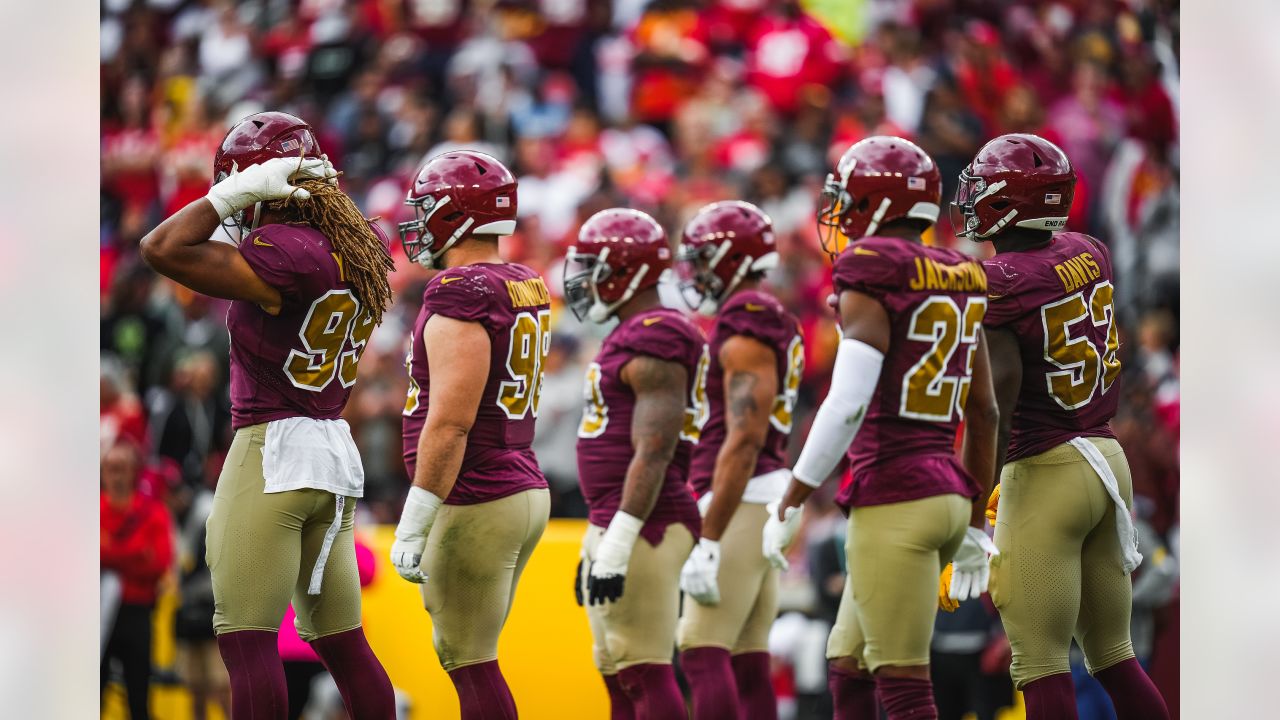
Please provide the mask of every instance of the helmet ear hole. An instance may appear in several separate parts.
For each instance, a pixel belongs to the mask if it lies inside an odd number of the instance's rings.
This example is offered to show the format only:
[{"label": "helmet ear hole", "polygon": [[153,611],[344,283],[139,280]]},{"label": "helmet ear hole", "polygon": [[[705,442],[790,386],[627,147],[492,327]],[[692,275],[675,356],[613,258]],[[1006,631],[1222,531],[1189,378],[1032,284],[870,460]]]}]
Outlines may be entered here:
[{"label": "helmet ear hole", "polygon": [[864,196],[864,197],[860,199],[856,207],[856,211],[859,213],[866,213],[870,206],[870,202],[869,198]]},{"label": "helmet ear hole", "polygon": [[1044,163],[1039,153],[1033,151],[1033,158],[1034,166],[1038,168],[1044,165]]},{"label": "helmet ear hole", "polygon": [[444,218],[445,221],[449,222],[453,222],[459,219],[463,214],[461,211],[455,211]]},{"label": "helmet ear hole", "polygon": [[1005,200],[998,200],[991,203],[990,206],[993,210],[997,211],[1002,211],[1007,208],[1011,204]]}]

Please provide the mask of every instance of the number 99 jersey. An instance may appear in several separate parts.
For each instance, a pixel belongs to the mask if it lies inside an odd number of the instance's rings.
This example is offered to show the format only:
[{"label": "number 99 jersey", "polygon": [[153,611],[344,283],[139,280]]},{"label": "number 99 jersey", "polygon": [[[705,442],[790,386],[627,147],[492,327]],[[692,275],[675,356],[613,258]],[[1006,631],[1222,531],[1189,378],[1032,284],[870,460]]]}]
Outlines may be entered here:
[{"label": "number 99 jersey", "polygon": [[951,492],[975,498],[980,488],[958,462],[954,448],[956,433],[967,400],[978,331],[987,308],[987,282],[982,265],[962,253],[894,238],[869,237],[850,244],[835,261],[833,283],[838,292],[855,291],[877,299],[890,317],[890,340],[877,385],[863,423],[849,451],[853,480],[836,498],[843,508],[909,501]]},{"label": "number 99 jersey", "polygon": [[[468,441],[457,481],[445,502],[460,505],[492,501],[524,490],[548,487],[531,448],[541,389],[544,362],[550,347],[550,298],[543,279],[532,269],[515,263],[494,264],[482,263],[443,270],[429,281],[424,292],[423,305],[414,324],[406,366],[410,380],[403,416],[404,459],[410,479],[415,472],[419,439],[427,415],[430,380],[422,329],[434,314],[483,325],[490,337],[489,375]],[[467,357],[452,357],[451,362],[469,362]]]},{"label": "number 99 jersey", "polygon": [[1029,251],[1002,253],[985,262],[989,283],[990,302],[984,325],[992,329],[1007,329],[1017,336],[1023,365],[1022,384],[1014,413],[1007,462],[1038,454],[1077,437],[1114,437],[1108,423],[1117,410],[1120,367],[1118,333],[1113,305],[1113,272],[1108,249],[1100,242],[1085,234],[1065,232],[1055,234],[1047,247]]},{"label": "number 99 jersey", "polygon": [[[345,280],[341,258],[324,235],[308,226],[273,224],[260,227],[242,241],[238,250],[256,274],[282,294],[282,310],[273,317],[251,302],[235,301],[229,308],[227,321],[230,338],[230,391],[234,429],[291,417],[338,420],[356,380],[358,362],[375,325]],[[382,241],[387,242],[379,229],[371,225]]]}]

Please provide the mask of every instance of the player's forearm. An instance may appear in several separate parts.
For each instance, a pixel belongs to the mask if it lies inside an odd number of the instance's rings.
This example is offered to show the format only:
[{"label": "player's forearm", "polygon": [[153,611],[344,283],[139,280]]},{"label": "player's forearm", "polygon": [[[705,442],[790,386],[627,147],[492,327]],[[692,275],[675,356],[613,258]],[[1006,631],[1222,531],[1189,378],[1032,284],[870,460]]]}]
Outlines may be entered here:
[{"label": "player's forearm", "polygon": [[619,510],[640,519],[647,519],[655,505],[663,484],[668,466],[674,454],[675,443],[670,443],[669,449],[660,439],[655,439],[654,443],[637,446],[626,473]]},{"label": "player's forearm", "polygon": [[719,540],[739,505],[746,487],[754,471],[763,443],[749,434],[730,431],[718,454],[712,480],[712,498],[703,521],[702,535],[712,540]]},{"label": "player's forearm", "polygon": [[420,435],[413,484],[440,498],[447,498],[457,480],[465,453],[470,427],[451,423],[432,423],[429,417]]},{"label": "player's forearm", "polygon": [[962,446],[962,462],[966,469],[979,485],[979,496],[974,500],[970,526],[977,527],[984,527],[986,505],[993,486],[995,475],[998,420],[995,415],[994,403],[988,411],[967,414],[966,425]]},{"label": "player's forearm", "polygon": [[789,507],[801,507],[807,500],[815,488],[805,484],[793,478],[790,482],[779,504],[779,514]]}]

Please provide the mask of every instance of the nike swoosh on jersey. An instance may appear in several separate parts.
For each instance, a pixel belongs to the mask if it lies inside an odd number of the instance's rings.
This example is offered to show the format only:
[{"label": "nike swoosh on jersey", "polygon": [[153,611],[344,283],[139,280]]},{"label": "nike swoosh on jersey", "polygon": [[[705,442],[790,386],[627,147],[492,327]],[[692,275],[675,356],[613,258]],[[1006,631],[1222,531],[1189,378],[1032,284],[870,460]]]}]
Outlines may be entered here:
[{"label": "nike swoosh on jersey", "polygon": [[442,285],[447,284],[454,281],[464,279],[464,276],[445,276],[440,279],[440,284]]},{"label": "nike swoosh on jersey", "polygon": [[270,247],[274,247],[273,245],[262,240],[258,235],[253,238],[253,244],[259,246]]},{"label": "nike swoosh on jersey", "polygon": [[662,321],[665,318],[659,317],[650,317],[652,318],[647,318],[642,321],[642,324],[647,327],[655,324]]},{"label": "nike swoosh on jersey", "polygon": [[855,255],[869,255],[878,256],[879,253],[873,250],[855,245],[853,251]]}]

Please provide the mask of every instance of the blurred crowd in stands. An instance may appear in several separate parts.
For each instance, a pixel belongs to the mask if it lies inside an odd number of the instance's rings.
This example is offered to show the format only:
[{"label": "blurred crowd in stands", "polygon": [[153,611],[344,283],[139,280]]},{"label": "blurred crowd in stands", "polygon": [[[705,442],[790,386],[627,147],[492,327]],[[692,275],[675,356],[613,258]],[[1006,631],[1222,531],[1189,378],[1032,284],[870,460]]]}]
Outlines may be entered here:
[{"label": "blurred crowd in stands", "polygon": [[[1117,269],[1125,396],[1114,425],[1132,464],[1139,520],[1155,547],[1136,582],[1154,586],[1134,610],[1154,668],[1171,706],[1176,706],[1177,652],[1179,158],[1178,154],[1178,0],[221,0],[103,0],[101,7],[101,434],[104,479],[128,466],[138,494],[167,507],[174,528],[188,527],[207,502],[230,439],[225,302],[192,293],[150,272],[138,259],[137,241],[161,219],[208,191],[215,148],[233,121],[262,109],[286,110],[307,119],[342,174],[342,187],[394,237],[408,181],[426,157],[460,146],[482,150],[505,161],[519,177],[519,229],[503,246],[507,257],[541,271],[558,294],[563,254],[582,220],[601,208],[622,205],[648,210],[677,238],[682,223],[705,202],[731,198],[753,201],[772,216],[784,261],[768,284],[802,320],[808,352],[793,449],[825,390],[836,338],[828,307],[829,265],[816,240],[814,209],[822,179],[848,144],[875,133],[913,138],[939,162],[947,201],[960,171],[984,141],[1006,131],[1036,132],[1063,146],[1080,175],[1069,228],[1094,233],[1110,246]],[[394,522],[408,484],[401,459],[405,340],[429,272],[408,263],[397,246],[396,302],[366,350],[347,414],[362,452],[367,480],[363,521]],[[843,522],[817,502],[785,587],[779,645],[793,710],[806,718],[825,691],[821,654],[811,657],[840,595]],[[556,516],[585,516],[573,460],[582,371],[603,333],[557,310],[535,445],[553,489]],[[941,652],[969,658],[963,666],[990,679],[1004,674],[995,612],[979,608],[940,620]],[[175,534],[180,569],[171,578],[199,584],[200,532]],[[990,248],[955,239],[945,216],[929,240],[983,257]],[[955,691],[977,710],[975,682]]]}]

